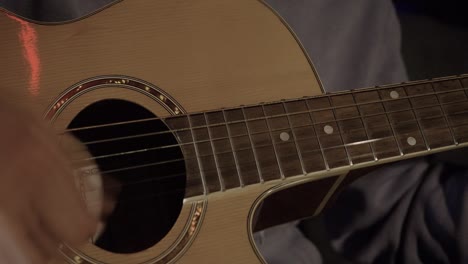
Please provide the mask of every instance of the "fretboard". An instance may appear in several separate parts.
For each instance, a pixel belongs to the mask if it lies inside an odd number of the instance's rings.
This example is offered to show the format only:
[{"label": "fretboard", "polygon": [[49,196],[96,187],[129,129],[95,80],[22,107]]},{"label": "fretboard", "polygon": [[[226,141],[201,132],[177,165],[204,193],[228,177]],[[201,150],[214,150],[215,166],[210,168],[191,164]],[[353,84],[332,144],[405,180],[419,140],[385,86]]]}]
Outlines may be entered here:
[{"label": "fretboard", "polygon": [[404,159],[407,154],[423,152],[431,153],[435,149],[450,146],[455,146],[468,140],[468,100],[466,88],[468,84],[468,76],[455,77],[350,91],[276,102],[169,117],[165,121],[177,136],[184,154],[187,172],[187,197],[211,193],[258,183],[344,167],[398,157]]}]

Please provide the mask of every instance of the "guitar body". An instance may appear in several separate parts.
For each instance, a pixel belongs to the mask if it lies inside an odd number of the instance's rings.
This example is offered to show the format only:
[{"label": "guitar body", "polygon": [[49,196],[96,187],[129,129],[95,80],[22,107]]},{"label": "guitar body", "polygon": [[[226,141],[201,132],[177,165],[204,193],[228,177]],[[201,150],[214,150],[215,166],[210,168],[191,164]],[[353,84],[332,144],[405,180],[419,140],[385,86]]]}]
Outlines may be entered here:
[{"label": "guitar body", "polygon": [[[322,90],[313,68],[301,46],[284,22],[261,0],[201,0],[197,1],[127,0],[111,5],[88,17],[61,24],[41,24],[18,17],[6,11],[0,14],[1,50],[3,67],[0,75],[2,92],[13,102],[20,104],[26,102],[29,109],[50,121],[58,132],[66,130],[77,115],[94,103],[111,99],[131,102],[162,118],[187,112],[194,112],[320,94]],[[281,180],[184,199],[177,219],[168,233],[157,243],[136,252],[110,252],[90,243],[79,249],[62,248],[66,261],[73,263],[255,263],[262,261],[254,247],[251,233],[254,209],[272,188],[281,189]],[[115,115],[123,114],[116,110]]]}]

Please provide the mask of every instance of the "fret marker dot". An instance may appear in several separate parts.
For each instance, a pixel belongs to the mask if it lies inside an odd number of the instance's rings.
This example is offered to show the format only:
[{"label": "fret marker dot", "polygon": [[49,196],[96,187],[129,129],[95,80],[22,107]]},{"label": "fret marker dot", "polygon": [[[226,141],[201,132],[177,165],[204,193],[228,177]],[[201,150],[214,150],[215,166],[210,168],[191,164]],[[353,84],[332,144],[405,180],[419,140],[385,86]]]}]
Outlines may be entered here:
[{"label": "fret marker dot", "polygon": [[396,91],[391,91],[390,93],[390,97],[393,99],[398,99],[399,97],[399,93]]},{"label": "fret marker dot", "polygon": [[412,146],[414,146],[417,142],[415,138],[413,137],[408,137],[407,139],[407,143]]},{"label": "fret marker dot", "polygon": [[324,126],[324,132],[327,134],[332,134],[334,130],[332,126],[328,125]]},{"label": "fret marker dot", "polygon": [[288,141],[290,139],[290,135],[286,132],[282,132],[281,134],[280,132],[280,139],[283,141]]}]

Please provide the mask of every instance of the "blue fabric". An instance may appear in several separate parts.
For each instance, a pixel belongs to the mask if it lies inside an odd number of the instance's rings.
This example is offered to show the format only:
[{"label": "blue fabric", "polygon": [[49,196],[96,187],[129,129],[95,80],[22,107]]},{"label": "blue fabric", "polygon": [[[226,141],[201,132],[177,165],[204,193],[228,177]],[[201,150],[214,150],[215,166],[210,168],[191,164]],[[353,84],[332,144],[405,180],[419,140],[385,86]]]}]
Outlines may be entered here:
[{"label": "blue fabric", "polygon": [[333,241],[333,245],[349,259],[362,263],[468,263],[468,256],[465,252],[468,235],[467,230],[468,170],[464,167],[439,163],[431,163],[429,159],[422,158],[398,163],[373,172],[356,182],[341,195],[335,207],[328,211],[325,218],[328,230]]}]

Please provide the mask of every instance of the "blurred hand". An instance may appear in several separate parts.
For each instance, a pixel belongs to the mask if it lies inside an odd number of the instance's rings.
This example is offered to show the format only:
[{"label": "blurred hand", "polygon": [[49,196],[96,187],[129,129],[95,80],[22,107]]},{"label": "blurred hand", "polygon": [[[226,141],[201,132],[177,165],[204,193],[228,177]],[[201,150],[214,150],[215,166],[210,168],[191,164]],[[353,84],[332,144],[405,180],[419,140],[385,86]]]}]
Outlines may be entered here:
[{"label": "blurred hand", "polygon": [[2,122],[0,134],[0,263],[46,263],[57,256],[59,244],[63,242],[75,246],[81,244],[94,234],[98,221],[97,216],[89,212],[84,203],[76,186],[70,163],[63,151],[59,146],[57,136],[41,121],[26,112],[0,103],[0,122]]}]

